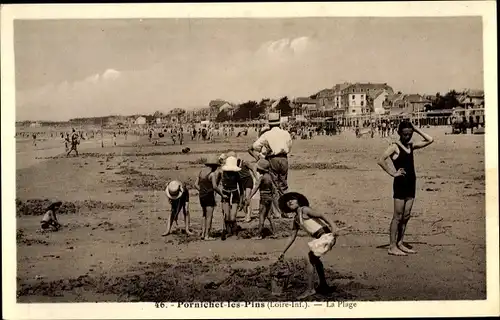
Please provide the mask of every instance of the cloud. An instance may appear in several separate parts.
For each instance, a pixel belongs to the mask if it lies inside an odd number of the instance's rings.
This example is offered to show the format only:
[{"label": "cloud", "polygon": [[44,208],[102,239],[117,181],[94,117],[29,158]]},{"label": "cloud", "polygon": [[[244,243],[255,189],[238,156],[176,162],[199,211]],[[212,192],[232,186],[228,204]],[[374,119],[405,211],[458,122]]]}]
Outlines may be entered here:
[{"label": "cloud", "polygon": [[93,83],[98,83],[101,81],[110,81],[115,80],[119,78],[121,74],[119,71],[112,69],[107,69],[101,74],[94,74],[88,77],[83,80],[84,82]]},{"label": "cloud", "polygon": [[291,58],[300,56],[307,53],[307,51],[312,49],[314,46],[314,44],[309,37],[303,36],[302,37],[292,38],[284,38],[272,41],[268,41],[261,45],[257,52],[260,56],[264,55],[273,58]]},{"label": "cloud", "polygon": [[316,89],[324,87],[324,63],[317,45],[308,37],[281,39],[264,43],[254,51],[224,52],[225,56],[204,54],[201,60],[196,52],[175,58],[171,57],[142,70],[124,71],[109,69],[76,82],[65,82],[55,85],[48,85],[32,90],[19,91],[17,95],[17,119],[43,119],[64,120],[77,117],[117,114],[151,113],[156,110],[167,111],[176,107],[185,108],[207,106],[210,100],[220,98],[237,103],[249,100],[259,100],[263,98],[278,98],[285,95],[296,96],[314,93]]}]

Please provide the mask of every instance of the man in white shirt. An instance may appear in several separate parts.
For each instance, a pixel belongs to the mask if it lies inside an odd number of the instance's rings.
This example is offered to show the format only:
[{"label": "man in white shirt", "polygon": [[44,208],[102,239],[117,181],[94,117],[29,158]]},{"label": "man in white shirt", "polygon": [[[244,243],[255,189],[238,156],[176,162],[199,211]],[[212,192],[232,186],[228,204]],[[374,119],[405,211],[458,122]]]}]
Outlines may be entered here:
[{"label": "man in white shirt", "polygon": [[275,204],[273,210],[275,210],[275,215],[279,213],[277,202],[280,196],[288,191],[288,184],[287,180],[288,176],[288,154],[291,152],[292,142],[291,136],[289,132],[280,128],[280,115],[277,113],[270,113],[268,119],[270,129],[262,134],[247,151],[258,161],[260,158],[260,153],[264,147],[265,149],[265,159],[269,161],[270,165],[270,169],[269,172],[273,180],[277,192],[275,192]]}]

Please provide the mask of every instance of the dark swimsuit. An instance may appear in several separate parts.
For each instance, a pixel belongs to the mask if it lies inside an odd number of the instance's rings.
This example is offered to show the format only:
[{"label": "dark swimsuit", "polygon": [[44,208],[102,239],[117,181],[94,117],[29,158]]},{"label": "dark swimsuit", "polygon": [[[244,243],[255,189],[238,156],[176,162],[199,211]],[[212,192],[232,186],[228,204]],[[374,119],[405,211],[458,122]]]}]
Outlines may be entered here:
[{"label": "dark swimsuit", "polygon": [[409,198],[415,198],[416,190],[416,175],[414,165],[413,149],[413,145],[410,143],[408,146],[410,150],[410,154],[406,151],[398,144],[396,144],[399,150],[399,156],[395,159],[391,159],[393,163],[396,170],[403,168],[406,172],[405,176],[394,177],[393,188],[393,198],[398,199],[405,200]]},{"label": "dark swimsuit", "polygon": [[241,170],[239,173],[241,181],[241,185],[242,189],[241,188],[239,193],[244,194],[245,189],[253,189],[253,180],[250,171],[250,169],[246,163],[242,165]]},{"label": "dark swimsuit", "polygon": [[223,203],[237,204],[240,200],[240,194],[239,189],[240,191],[239,183],[240,177],[238,172],[223,172],[222,177],[222,193],[228,198],[222,198],[221,201]]},{"label": "dark swimsuit", "polygon": [[199,179],[199,186],[200,190],[199,193],[200,205],[203,207],[214,207],[216,206],[215,195],[211,178],[210,179],[212,172],[204,177]]}]

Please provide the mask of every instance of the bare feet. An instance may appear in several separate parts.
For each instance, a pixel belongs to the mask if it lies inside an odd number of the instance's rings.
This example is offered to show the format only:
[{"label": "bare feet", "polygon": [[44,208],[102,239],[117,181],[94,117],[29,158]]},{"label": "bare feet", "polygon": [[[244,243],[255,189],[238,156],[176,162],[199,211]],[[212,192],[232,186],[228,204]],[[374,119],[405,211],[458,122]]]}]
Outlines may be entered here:
[{"label": "bare feet", "polygon": [[207,236],[202,239],[205,241],[213,241],[217,239],[212,237],[211,237]]},{"label": "bare feet", "polygon": [[165,232],[161,235],[162,237],[167,236],[170,234],[170,231],[167,231]]},{"label": "bare feet", "polygon": [[407,247],[402,243],[400,243],[399,245],[398,243],[398,248],[402,251],[409,254],[415,254],[418,252]]},{"label": "bare feet", "polygon": [[185,230],[186,234],[190,236],[191,235],[193,235],[193,232],[188,229]]},{"label": "bare feet", "polygon": [[397,247],[390,247],[388,251],[389,256],[390,255],[401,256],[406,256],[407,254]]},{"label": "bare feet", "polygon": [[314,289],[310,289],[306,291],[297,297],[298,300],[304,299],[316,294],[316,291]]}]

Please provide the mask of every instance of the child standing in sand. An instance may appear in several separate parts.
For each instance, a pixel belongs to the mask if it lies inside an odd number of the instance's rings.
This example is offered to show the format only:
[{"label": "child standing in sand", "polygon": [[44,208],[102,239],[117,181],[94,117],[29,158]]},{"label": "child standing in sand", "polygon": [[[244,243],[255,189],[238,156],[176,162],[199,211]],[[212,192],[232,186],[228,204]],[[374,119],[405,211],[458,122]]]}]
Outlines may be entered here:
[{"label": "child standing in sand", "polygon": [[[282,260],[287,251],[295,241],[300,228],[304,229],[314,239],[308,243],[309,248],[308,257],[310,263],[307,268],[308,274],[308,287],[306,291],[297,298],[304,299],[316,293],[327,293],[330,289],[327,284],[323,266],[320,257],[330,251],[336,243],[337,233],[340,229],[325,215],[321,213],[313,211],[309,206],[309,202],[305,196],[299,193],[294,192],[290,192],[281,196],[279,200],[279,206],[282,212],[288,213],[293,212],[295,215],[293,225],[293,232],[289,241],[279,259]],[[314,268],[319,278],[319,285],[315,290],[314,285]]]},{"label": "child standing in sand", "polygon": [[167,231],[161,235],[166,236],[170,234],[173,223],[175,221],[177,225],[177,219],[180,212],[182,210],[184,215],[185,229],[187,235],[193,235],[189,228],[190,224],[189,207],[189,191],[185,183],[178,181],[174,180],[169,183],[166,188],[165,191],[171,205],[171,212],[170,216],[167,221]]},{"label": "child standing in sand", "polygon": [[272,221],[270,218],[269,214],[271,210],[273,201],[273,185],[272,178],[269,172],[270,165],[268,161],[264,159],[260,159],[256,165],[256,169],[260,176],[257,181],[253,189],[247,197],[245,203],[245,207],[249,206],[252,198],[259,189],[260,193],[259,216],[259,232],[260,236],[256,239],[263,239],[264,235],[263,236],[264,223],[267,218],[270,224],[271,232],[274,233],[274,229]]},{"label": "child standing in sand", "polygon": [[61,226],[59,222],[58,221],[56,213],[60,208],[62,204],[63,203],[59,201],[53,203],[48,207],[47,208],[45,213],[41,221],[41,229],[45,231],[46,230],[51,229],[51,231],[57,231],[59,230]]},{"label": "child standing in sand", "polygon": [[210,237],[210,233],[214,209],[216,205],[215,196],[215,192],[223,196],[222,192],[218,187],[220,179],[221,173],[217,170],[220,166],[219,159],[213,157],[208,159],[205,163],[206,168],[201,170],[196,180],[195,187],[199,192],[199,198],[204,218],[203,223],[202,235],[201,236],[203,240],[214,240]]},{"label": "child standing in sand", "polygon": [[[404,256],[410,254],[417,252],[405,246],[403,240],[407,224],[410,218],[412,208],[416,192],[416,175],[414,165],[413,151],[428,146],[433,142],[433,138],[423,132],[410,121],[404,121],[399,124],[398,133],[400,137],[399,141],[392,143],[384,153],[378,162],[384,171],[394,178],[393,186],[394,214],[390,226],[390,242],[388,253],[389,255]],[[415,131],[425,140],[415,143],[411,142],[412,136]],[[387,159],[390,158],[395,169],[389,168]]]},{"label": "child standing in sand", "polygon": [[[240,193],[244,200],[250,196],[251,192],[254,187],[254,183],[257,179],[257,174],[255,169],[254,164],[251,163],[242,159],[238,159],[238,165],[241,169],[239,173],[241,181],[241,186]],[[251,207],[249,203],[241,208],[245,213],[245,222],[251,222]]]},{"label": "child standing in sand", "polygon": [[237,229],[236,218],[238,207],[241,206],[241,202],[244,198],[240,195],[240,191],[243,187],[239,172],[241,169],[237,164],[238,161],[234,152],[229,152],[222,167],[222,176],[221,180],[223,197],[222,198],[222,208],[225,222],[222,234],[222,240],[225,240],[227,235],[228,236],[237,234]]}]

